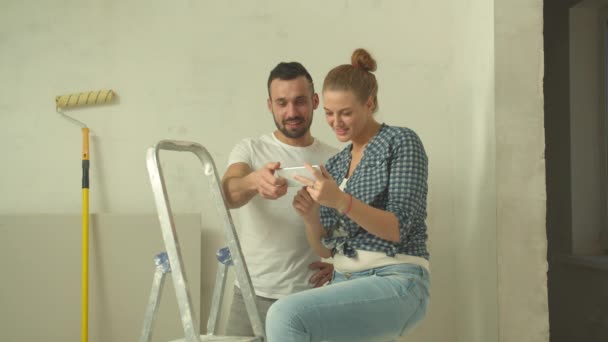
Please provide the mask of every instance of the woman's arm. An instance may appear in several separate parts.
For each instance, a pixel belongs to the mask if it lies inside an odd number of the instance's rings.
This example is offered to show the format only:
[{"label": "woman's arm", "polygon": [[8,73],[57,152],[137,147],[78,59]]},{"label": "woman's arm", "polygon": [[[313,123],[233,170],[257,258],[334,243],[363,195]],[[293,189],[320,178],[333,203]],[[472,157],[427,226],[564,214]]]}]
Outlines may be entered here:
[{"label": "woman's arm", "polygon": [[396,242],[400,242],[399,222],[395,214],[390,212],[373,207],[357,199],[349,194],[342,192],[341,196],[340,205],[334,207],[370,233],[388,241]]},{"label": "woman's arm", "polygon": [[331,251],[327,248],[321,243],[321,238],[328,236],[325,230],[322,226],[318,217],[318,215],[316,221],[312,223],[306,222],[305,223],[307,240],[312,249],[322,258],[331,258]]},{"label": "woman's arm", "polygon": [[327,236],[327,233],[321,224],[319,216],[319,205],[313,200],[305,189],[300,189],[294,197],[292,204],[294,208],[304,221],[305,225],[307,240],[312,249],[322,258],[327,258],[331,257],[331,251],[321,244],[321,239]]}]

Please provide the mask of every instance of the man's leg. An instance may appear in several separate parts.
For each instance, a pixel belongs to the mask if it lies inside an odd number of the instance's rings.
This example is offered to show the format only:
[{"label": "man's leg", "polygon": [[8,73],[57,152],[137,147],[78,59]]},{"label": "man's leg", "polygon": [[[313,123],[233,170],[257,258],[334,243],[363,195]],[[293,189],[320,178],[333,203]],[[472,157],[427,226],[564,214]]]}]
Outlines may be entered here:
[{"label": "man's leg", "polygon": [[[234,292],[233,299],[226,327],[226,335],[231,336],[253,336],[253,332],[248,314],[246,308],[241,290],[236,286],[234,286]],[[262,323],[264,328],[266,316],[270,306],[277,300],[256,296],[256,302]]]}]

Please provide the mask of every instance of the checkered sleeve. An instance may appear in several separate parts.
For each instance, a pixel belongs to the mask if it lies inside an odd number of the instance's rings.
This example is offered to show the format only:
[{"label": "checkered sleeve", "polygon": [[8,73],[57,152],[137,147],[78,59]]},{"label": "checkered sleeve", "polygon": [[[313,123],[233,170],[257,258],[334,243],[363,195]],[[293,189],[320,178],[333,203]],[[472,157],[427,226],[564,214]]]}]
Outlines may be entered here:
[{"label": "checkered sleeve", "polygon": [[412,234],[421,229],[425,229],[426,207],[426,200],[428,189],[427,181],[428,177],[428,160],[422,143],[417,135],[412,131],[408,130],[405,135],[401,137],[401,143],[396,146],[391,159],[389,174],[388,199],[386,210],[395,214],[398,219],[399,223],[401,243],[407,244]]}]

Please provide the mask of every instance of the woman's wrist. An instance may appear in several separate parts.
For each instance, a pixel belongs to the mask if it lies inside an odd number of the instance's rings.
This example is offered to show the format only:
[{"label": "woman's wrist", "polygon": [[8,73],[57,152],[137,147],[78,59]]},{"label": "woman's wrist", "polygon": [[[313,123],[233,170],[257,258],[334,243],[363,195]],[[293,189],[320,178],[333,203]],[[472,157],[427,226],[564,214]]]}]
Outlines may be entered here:
[{"label": "woman's wrist", "polygon": [[352,195],[344,192],[342,192],[342,196],[340,202],[340,204],[335,208],[341,212],[341,213],[346,214],[350,211],[352,207],[352,203],[353,199]]},{"label": "woman's wrist", "polygon": [[324,236],[324,230],[321,225],[318,217],[311,220],[304,220],[305,229],[312,233],[313,235],[318,237],[319,239]]},{"label": "woman's wrist", "polygon": [[319,208],[314,208],[313,211],[302,217],[305,223],[310,225],[314,225],[315,223],[320,222],[319,217]]}]

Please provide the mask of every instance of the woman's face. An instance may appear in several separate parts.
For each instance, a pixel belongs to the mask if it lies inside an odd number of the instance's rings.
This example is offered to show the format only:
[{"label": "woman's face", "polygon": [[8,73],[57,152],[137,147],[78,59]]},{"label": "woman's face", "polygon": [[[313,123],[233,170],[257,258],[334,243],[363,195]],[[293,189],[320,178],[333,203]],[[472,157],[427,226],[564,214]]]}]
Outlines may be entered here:
[{"label": "woman's face", "polygon": [[346,142],[352,140],[356,141],[358,136],[362,133],[368,124],[372,122],[373,104],[371,98],[363,104],[352,91],[332,90],[327,90],[323,92],[323,100],[325,115],[327,122],[333,130],[337,138],[341,142]]}]

